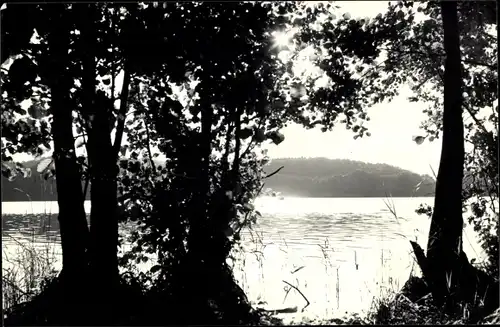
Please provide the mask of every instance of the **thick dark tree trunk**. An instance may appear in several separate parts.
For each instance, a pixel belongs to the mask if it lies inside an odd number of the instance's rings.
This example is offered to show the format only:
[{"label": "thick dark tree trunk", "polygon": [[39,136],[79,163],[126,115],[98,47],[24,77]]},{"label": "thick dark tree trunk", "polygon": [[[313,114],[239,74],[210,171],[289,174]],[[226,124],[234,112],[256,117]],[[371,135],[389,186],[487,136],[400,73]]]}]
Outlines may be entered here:
[{"label": "thick dark tree trunk", "polygon": [[89,154],[90,158],[92,173],[91,196],[91,213],[90,242],[91,264],[92,274],[94,278],[95,285],[103,302],[109,304],[110,297],[114,294],[118,281],[118,262],[117,258],[118,236],[117,205],[117,184],[116,180],[117,174],[115,160],[111,145],[110,134],[106,133],[108,121],[96,117],[94,128],[98,129],[93,132],[93,136],[89,138],[89,145],[92,149]]},{"label": "thick dark tree trunk", "polygon": [[53,115],[52,129],[54,144],[54,158],[56,170],[56,183],[57,187],[59,212],[58,218],[60,227],[62,252],[63,252],[63,266],[62,275],[63,289],[68,296],[80,297],[78,286],[83,285],[86,278],[87,257],[86,252],[89,233],[84,206],[84,200],[81,183],[81,175],[76,160],[74,145],[74,138],[72,130],[72,108],[68,101],[69,91],[72,84],[66,72],[68,60],[69,36],[69,25],[64,24],[67,18],[61,5],[54,5],[54,21],[58,22],[51,32],[48,41],[52,60],[51,69],[52,75],[47,77],[51,90],[51,108]]},{"label": "thick dark tree trunk", "polygon": [[198,149],[198,162],[197,181],[198,189],[194,196],[193,200],[194,210],[189,220],[188,249],[188,254],[187,267],[190,271],[190,279],[188,289],[189,296],[191,297],[193,304],[199,311],[199,320],[192,321],[192,323],[204,323],[211,314],[208,304],[210,296],[210,289],[215,279],[212,262],[213,256],[212,248],[213,240],[211,239],[212,233],[210,226],[209,216],[210,186],[210,160],[212,136],[212,119],[213,113],[210,105],[203,104],[201,118],[201,132],[199,136]]},{"label": "thick dark tree trunk", "polygon": [[[435,200],[428,240],[427,251],[427,257],[417,243],[410,242],[424,277],[438,305],[444,305],[445,310],[451,312],[459,308],[458,303],[465,302],[477,306],[478,310],[491,311],[498,306],[498,286],[492,279],[483,272],[472,266],[462,248],[462,236],[463,222],[461,197],[464,160],[464,130],[462,114],[462,73],[457,10],[457,3],[453,1],[442,1],[441,6],[444,34],[444,47],[446,55],[444,81],[443,139],[440,164],[436,183]],[[474,314],[479,317],[478,311]]]},{"label": "thick dark tree trunk", "polygon": [[95,5],[84,4],[78,9],[81,9],[81,32],[83,44],[86,50],[83,65],[84,76],[82,80],[84,99],[83,110],[90,127],[88,143],[91,178],[91,192],[90,263],[94,286],[99,293],[95,300],[96,308],[100,323],[110,323],[113,299],[118,281],[118,262],[117,257],[118,235],[117,206],[117,175],[116,156],[113,148],[109,131],[109,122],[111,118],[111,108],[107,107],[107,102],[96,96],[96,58],[93,50],[96,48],[97,37],[94,25],[96,21],[96,10]]},{"label": "thick dark tree trunk", "polygon": [[462,73],[457,10],[457,3],[450,1],[441,3],[444,33],[444,48],[446,53],[444,85],[443,135],[441,159],[436,184],[435,201],[429,234],[426,259],[421,254],[419,260],[425,277],[430,285],[435,300],[440,304],[445,304],[447,310],[455,309],[457,302],[479,303],[481,298],[486,304],[486,311],[498,305],[498,285],[495,286],[489,278],[470,264],[462,248],[462,236],[463,222],[461,197],[464,161],[464,129],[462,115]]},{"label": "thick dark tree trunk", "polygon": [[441,6],[444,32],[444,46],[446,54],[444,80],[443,140],[440,164],[437,177],[434,207],[428,240],[427,253],[427,277],[431,284],[434,297],[438,303],[442,303],[449,297],[459,291],[460,259],[462,248],[462,233],[463,223],[461,198],[464,158],[464,141],[462,111],[462,81],[458,27],[457,6],[456,2],[442,2]]}]

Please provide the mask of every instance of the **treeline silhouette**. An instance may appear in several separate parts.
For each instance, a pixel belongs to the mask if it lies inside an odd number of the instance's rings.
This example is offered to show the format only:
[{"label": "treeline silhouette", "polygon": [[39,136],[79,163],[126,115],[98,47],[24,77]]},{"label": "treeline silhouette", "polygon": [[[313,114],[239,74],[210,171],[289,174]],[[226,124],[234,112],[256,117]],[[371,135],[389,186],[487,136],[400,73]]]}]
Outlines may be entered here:
[{"label": "treeline silhouette", "polygon": [[286,195],[291,195],[307,197],[384,197],[389,195],[395,197],[432,196],[435,186],[433,178],[427,175],[421,175],[396,167],[385,164],[375,164],[343,159],[311,158],[285,158],[272,160],[265,169],[266,173],[271,173],[283,166],[278,173],[265,180],[266,186],[274,191],[278,191]]},{"label": "treeline silhouette", "polygon": [[[266,180],[266,186],[285,195],[291,195],[307,197],[384,197],[389,195],[394,197],[429,196],[433,194],[435,185],[434,180],[429,175],[421,175],[396,167],[385,164],[375,164],[343,159],[311,158],[282,158],[272,160],[265,168],[266,173],[271,173],[280,167],[285,166],[279,172]],[[57,201],[57,193],[55,181],[52,177],[47,179],[35,171],[38,161],[34,160],[22,164],[33,171],[29,178],[18,177],[12,181],[2,176],[2,188],[1,195],[2,201]],[[89,193],[86,199],[90,199]]]},{"label": "treeline silhouette", "polygon": [[[23,167],[31,169],[31,176],[24,178],[21,176],[16,176],[14,180],[9,181],[9,179],[2,175],[1,196],[2,202],[7,201],[57,201],[57,197],[56,182],[54,178],[49,178],[45,179],[43,175],[37,172],[37,166],[40,160],[34,160],[21,163]],[[89,199],[88,194],[86,199]]]}]

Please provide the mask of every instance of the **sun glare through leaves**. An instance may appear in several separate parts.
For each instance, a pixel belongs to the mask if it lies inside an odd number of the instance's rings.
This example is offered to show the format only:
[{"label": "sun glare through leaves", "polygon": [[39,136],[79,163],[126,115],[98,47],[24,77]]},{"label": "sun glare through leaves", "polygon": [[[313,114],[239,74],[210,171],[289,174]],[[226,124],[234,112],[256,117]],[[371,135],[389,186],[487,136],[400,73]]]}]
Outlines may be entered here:
[{"label": "sun glare through leaves", "polygon": [[292,44],[293,33],[292,32],[280,31],[275,31],[273,36],[274,40],[275,46],[281,48],[287,48],[291,46]]}]

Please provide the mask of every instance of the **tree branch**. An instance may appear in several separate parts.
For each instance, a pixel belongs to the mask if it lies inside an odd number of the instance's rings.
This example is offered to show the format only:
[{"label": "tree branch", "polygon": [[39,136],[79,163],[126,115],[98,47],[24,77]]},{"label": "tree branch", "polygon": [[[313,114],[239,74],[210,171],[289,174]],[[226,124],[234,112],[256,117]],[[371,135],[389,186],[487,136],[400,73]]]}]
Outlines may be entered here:
[{"label": "tree branch", "polygon": [[130,81],[130,71],[126,64],[124,67],[124,75],[122,89],[120,96],[120,108],[117,117],[117,125],[115,137],[115,141],[113,146],[116,156],[118,157],[121,145],[123,135],[124,131],[124,126],[126,114],[128,103],[129,87]]},{"label": "tree branch", "polygon": [[[252,149],[253,149],[252,145],[254,145],[255,137],[255,133],[254,133],[251,138],[247,147],[243,153],[241,154],[240,158],[242,158]],[[257,129],[260,129],[265,118],[261,118],[263,119],[260,119],[259,124],[257,127]],[[270,115],[266,115],[266,119],[268,116]]]},{"label": "tree branch", "polygon": [[498,65],[496,64],[489,64],[481,62],[471,59],[462,59],[462,62],[465,63],[473,65],[486,67],[491,69],[493,70],[497,70]]},{"label": "tree branch", "polygon": [[[111,88],[111,97],[113,105],[111,106],[113,106],[112,110],[114,111],[115,94],[116,78],[116,66],[117,66],[114,60],[113,61],[114,57],[115,49],[113,42],[111,45],[111,54],[112,58],[111,69],[112,73]],[[113,12],[113,16],[111,17],[112,21],[112,27],[114,33],[116,30],[116,21],[118,12],[119,11],[115,10]]]},{"label": "tree branch", "polygon": [[[89,172],[91,168],[90,160],[88,160],[87,168],[87,172],[83,191],[83,195],[84,201],[86,200],[87,196],[87,192],[89,184],[90,178],[90,174]],[[88,133],[89,129],[88,125],[88,121],[83,119],[80,112],[78,111],[77,113],[80,124],[85,130],[85,134],[88,138]],[[89,151],[88,146],[85,137],[83,137],[84,143],[85,148],[87,153],[87,157],[88,159]]]},{"label": "tree branch", "polygon": [[[467,104],[468,103],[463,103],[463,107],[464,107],[471,117],[475,122],[478,127],[484,131],[482,132],[488,133],[484,126],[483,126],[475,116],[471,109]],[[442,82],[444,83],[444,77],[441,73],[436,65],[436,61],[432,61],[434,69],[440,77]],[[432,56],[432,55],[429,48],[427,48],[428,53]]]},{"label": "tree branch", "polygon": [[229,166],[229,162],[228,160],[230,149],[232,134],[234,127],[234,126],[231,119],[227,118],[226,121],[227,126],[225,148],[225,153],[223,154],[223,158],[222,162],[224,166],[224,170],[228,170]]},{"label": "tree branch", "polygon": [[237,179],[239,178],[239,166],[241,158],[240,159],[241,138],[240,140],[241,124],[241,116],[242,112],[241,108],[238,108],[235,115],[234,119],[235,133],[235,154],[233,162],[233,175],[232,177],[234,185],[237,183]]},{"label": "tree branch", "polygon": [[285,167],[283,166],[281,166],[281,167],[277,169],[277,170],[272,173],[265,176],[264,179],[271,177],[276,174]]},{"label": "tree branch", "polygon": [[146,120],[145,119],[144,123],[146,131],[147,143],[147,150],[149,158],[150,161],[154,172],[156,172],[156,167],[154,162],[152,156],[150,145],[150,137],[149,128]]},{"label": "tree branch", "polygon": [[[426,47],[428,53],[426,53],[416,50],[409,50],[389,49],[385,48],[382,50],[397,52],[404,55],[418,54],[424,56],[424,59],[426,56],[435,57],[443,57],[446,55],[443,53],[438,53],[432,52]],[[462,62],[465,63],[473,65],[486,67],[491,69],[493,70],[497,70],[497,64],[490,64],[482,62],[472,59],[461,59]]]},{"label": "tree branch", "polygon": [[[465,109],[466,109],[470,116],[474,121],[479,128],[486,134],[489,135],[489,133],[481,122],[476,118],[474,114],[471,110],[469,106],[464,104]],[[489,141],[491,141],[490,139]]]}]

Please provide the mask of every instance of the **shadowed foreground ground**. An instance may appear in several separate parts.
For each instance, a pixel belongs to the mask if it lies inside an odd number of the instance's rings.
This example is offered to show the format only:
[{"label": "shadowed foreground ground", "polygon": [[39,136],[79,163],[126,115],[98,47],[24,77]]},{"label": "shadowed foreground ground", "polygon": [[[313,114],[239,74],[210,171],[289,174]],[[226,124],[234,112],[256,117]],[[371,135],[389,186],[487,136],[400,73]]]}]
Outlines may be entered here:
[{"label": "shadowed foreground ground", "polygon": [[[411,277],[400,292],[388,298],[377,300],[371,312],[365,317],[361,317],[356,314],[343,319],[317,320],[305,319],[299,323],[303,325],[343,324],[466,324],[470,323],[485,324],[496,324],[500,322],[500,308],[491,313],[479,309],[464,309],[463,313],[454,316],[446,315],[432,304],[432,296],[427,292],[425,283],[419,277]],[[176,307],[175,301],[162,294],[151,292],[144,292],[138,284],[122,281],[115,304],[109,306],[113,311],[113,325],[164,325],[179,324],[184,325],[193,323],[193,316],[197,314],[196,321],[203,321],[207,324],[221,325],[230,324],[259,325],[282,325],[282,320],[261,309],[252,309],[250,314],[245,317],[223,316],[216,314],[216,309],[204,317],[198,316],[202,312],[208,312],[204,309],[197,312],[195,308],[182,308]],[[56,278],[55,279],[45,287],[43,291],[29,302],[18,305],[5,311],[5,326],[38,325],[99,325],[99,318],[93,318],[85,311],[89,309],[86,305],[90,299],[82,294],[79,305],[82,313],[80,317],[66,317],[63,310],[68,310],[67,304],[61,302],[61,290]]]}]

